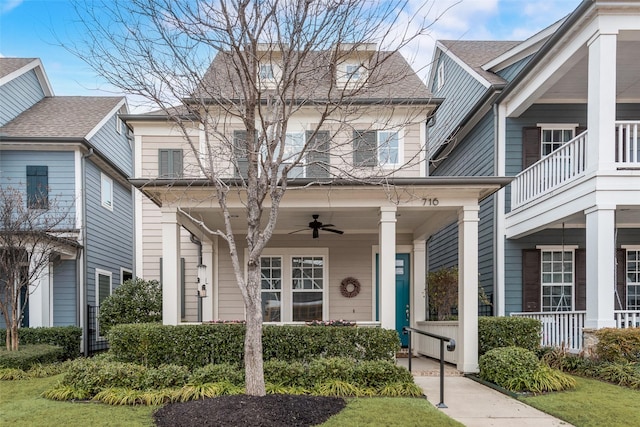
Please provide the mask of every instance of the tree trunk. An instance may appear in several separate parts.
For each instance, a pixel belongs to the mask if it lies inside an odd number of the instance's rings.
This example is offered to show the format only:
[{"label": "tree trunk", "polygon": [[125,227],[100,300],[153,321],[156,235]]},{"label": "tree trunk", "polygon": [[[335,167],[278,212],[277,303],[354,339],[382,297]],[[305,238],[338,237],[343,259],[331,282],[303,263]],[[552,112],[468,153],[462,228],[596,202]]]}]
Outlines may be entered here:
[{"label": "tree trunk", "polygon": [[263,361],[262,334],[262,312],[261,307],[260,276],[260,268],[259,264],[249,263],[248,267],[246,317],[245,355],[244,359],[245,363],[246,394],[254,396],[264,396],[266,393],[264,380]]},{"label": "tree trunk", "polygon": [[10,330],[11,328],[11,346],[10,351],[14,351],[18,350],[18,322],[14,320],[11,325]]}]

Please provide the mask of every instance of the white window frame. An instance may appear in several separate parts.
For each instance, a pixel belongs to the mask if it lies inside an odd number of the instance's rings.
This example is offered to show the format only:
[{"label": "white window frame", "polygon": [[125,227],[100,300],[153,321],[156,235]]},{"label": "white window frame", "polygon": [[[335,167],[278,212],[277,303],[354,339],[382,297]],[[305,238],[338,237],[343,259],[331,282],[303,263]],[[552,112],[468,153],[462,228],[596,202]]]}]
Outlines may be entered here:
[{"label": "white window frame", "polygon": [[[323,263],[322,316],[323,320],[328,320],[329,310],[329,248],[265,248],[260,256],[267,257],[281,257],[282,261],[281,312],[281,322],[264,322],[267,323],[297,323],[302,324],[305,322],[293,322],[293,303],[292,268],[293,258],[298,257],[323,257]],[[245,260],[248,256],[248,252],[245,248]],[[245,279],[247,276],[246,262],[245,264]]]},{"label": "white window frame", "polygon": [[628,253],[632,251],[637,253],[636,268],[635,273],[640,273],[640,245],[622,245],[622,247],[625,251],[625,275],[626,297],[626,301],[624,301],[626,310],[640,310],[640,303],[632,306],[629,303],[630,288],[633,287],[634,289],[634,295],[637,301],[640,300],[640,277],[638,277],[638,281],[636,282],[629,281],[629,262]]},{"label": "white window frame", "polygon": [[[270,89],[274,89],[276,86],[278,81],[281,77],[282,71],[280,67],[277,63],[271,62],[265,62],[267,63],[258,64],[257,75],[257,80],[259,84],[262,88]],[[266,75],[262,70],[270,70],[270,75]]]},{"label": "white window frame", "polygon": [[115,115],[116,123],[116,132],[121,135],[122,133],[122,121],[119,116],[119,114],[117,114]]},{"label": "white window frame", "polygon": [[[538,123],[537,125],[540,129],[540,158],[544,157],[552,153],[577,136],[575,132],[579,125],[576,123]],[[553,136],[553,131],[561,131],[563,136],[565,131],[571,132],[571,137],[565,141],[556,141],[552,139],[551,141],[545,141],[545,131],[550,131]],[[552,148],[549,152],[545,154],[545,146],[551,146]],[[555,148],[553,148],[554,145],[559,145]]]},{"label": "white window frame", "polygon": [[[306,131],[301,131],[291,132],[287,131],[285,137],[285,151],[283,154],[283,161],[281,166],[284,166],[293,162],[304,148],[306,144]],[[290,171],[289,178],[303,178],[307,176],[306,157],[304,154],[296,166]],[[291,143],[296,138],[301,138],[301,143],[296,146]],[[296,175],[296,171],[301,171],[302,173]]]},{"label": "white window frame", "polygon": [[130,269],[122,267],[120,267],[120,284],[123,284],[124,282],[123,277],[125,272],[129,273],[133,279],[135,278],[133,275],[133,271]]},{"label": "white window frame", "polygon": [[[113,291],[113,275],[111,271],[104,270],[97,268],[95,270],[95,305],[98,306],[100,302],[100,296],[99,279],[100,275],[109,277],[109,297]],[[99,324],[97,316],[95,320],[96,326],[95,324],[98,339],[105,339],[105,336],[100,335],[100,331]]]},{"label": "white window frame", "polygon": [[336,72],[336,81],[348,88],[356,87],[364,82],[367,76],[367,70],[361,62],[353,61],[346,61],[338,65]]},{"label": "white window frame", "polygon": [[[377,161],[379,166],[385,168],[397,168],[403,164],[404,154],[404,142],[403,133],[399,130],[377,130],[377,154]],[[383,162],[382,160],[383,148],[385,148],[381,145],[385,142],[382,136],[384,134],[395,134],[397,142],[397,163]]]},{"label": "white window frame", "polygon": [[[555,312],[572,311],[575,309],[576,271],[576,267],[575,250],[579,247],[576,245],[554,246],[537,246],[536,248],[541,251],[540,256],[540,268],[541,272],[540,281],[540,307],[542,312]],[[560,252],[571,253],[571,277],[572,279],[570,284],[564,282],[564,276],[562,283],[558,283],[552,282],[545,284],[544,277],[544,252]],[[571,289],[571,297],[569,303],[568,309],[564,310],[545,310],[544,300],[545,288],[561,287],[565,287],[570,285]],[[564,274],[568,273],[567,271],[563,271],[559,274]],[[562,263],[564,264],[564,254]],[[553,271],[545,273],[554,273]]]},{"label": "white window frame", "polygon": [[[107,209],[113,211],[114,200],[113,199],[113,180],[101,171],[100,189],[101,205]],[[108,184],[108,188],[105,192],[105,184]]]},{"label": "white window frame", "polygon": [[442,62],[438,65],[437,72],[437,81],[436,90],[440,90],[444,85],[445,81],[445,77],[444,62]]},{"label": "white window frame", "polygon": [[[278,289],[271,288],[267,289],[262,289],[262,282],[261,285],[261,294],[268,293],[280,293],[280,304],[278,308],[279,311],[280,321],[276,322],[264,322],[267,323],[277,323],[282,321],[283,315],[283,310],[284,302],[283,304],[284,288],[284,260],[282,256],[278,255],[266,255],[262,254],[260,262],[261,267],[261,282],[262,280],[262,258],[279,259],[280,261],[280,288]],[[272,266],[271,271],[275,270]]]}]

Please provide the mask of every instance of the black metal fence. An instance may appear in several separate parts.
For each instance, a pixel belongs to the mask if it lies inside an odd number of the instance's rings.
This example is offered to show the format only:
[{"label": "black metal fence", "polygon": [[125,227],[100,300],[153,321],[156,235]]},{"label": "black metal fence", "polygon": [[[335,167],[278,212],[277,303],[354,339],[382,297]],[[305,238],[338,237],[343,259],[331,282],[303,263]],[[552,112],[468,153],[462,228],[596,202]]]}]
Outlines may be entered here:
[{"label": "black metal fence", "polygon": [[99,311],[99,306],[88,305],[87,316],[87,323],[86,327],[87,333],[87,356],[92,356],[97,353],[105,351],[109,348],[106,338],[100,336],[98,317]]}]

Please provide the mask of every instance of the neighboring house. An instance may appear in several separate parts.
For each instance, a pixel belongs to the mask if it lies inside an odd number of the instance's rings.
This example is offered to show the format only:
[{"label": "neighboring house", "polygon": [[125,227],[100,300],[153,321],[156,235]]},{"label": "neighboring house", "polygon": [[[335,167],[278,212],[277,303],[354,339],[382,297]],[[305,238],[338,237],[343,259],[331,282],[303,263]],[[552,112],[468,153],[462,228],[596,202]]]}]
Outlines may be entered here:
[{"label": "neighboring house", "polygon": [[[637,73],[640,63],[640,3],[584,0],[572,14],[523,42],[475,41],[438,41],[429,85],[435,96],[444,100],[429,131],[430,176],[516,176],[511,185],[481,203],[479,265],[481,286],[492,296],[494,315],[525,315],[543,320],[545,345],[562,345],[575,350],[582,348],[582,329],[639,326],[640,320],[640,144],[638,128],[640,124],[640,86]],[[438,232],[428,243],[430,270],[458,263],[455,245],[456,227],[451,226]]]},{"label": "neighboring house", "polygon": [[97,306],[121,283],[134,275],[133,232],[133,192],[128,180],[131,176],[133,149],[128,130],[119,116],[128,111],[124,97],[54,96],[41,61],[33,58],[0,58],[0,185],[23,188],[26,193],[32,191],[34,178],[40,189],[45,187],[50,200],[56,200],[62,208],[70,210],[66,227],[71,245],[53,258],[48,272],[32,285],[24,325],[32,327],[74,325],[83,327],[85,351],[99,339],[95,319],[88,319],[89,314],[95,317],[95,310],[87,308]]},{"label": "neighboring house", "polygon": [[[348,117],[335,116],[316,135],[324,149],[312,152],[289,178],[288,189],[279,209],[278,225],[261,259],[263,283],[263,320],[268,323],[302,323],[313,320],[345,319],[397,330],[403,340],[402,327],[425,320],[426,240],[450,220],[458,222],[462,304],[457,367],[466,372],[477,371],[477,300],[478,218],[479,202],[510,181],[500,177],[425,177],[426,122],[440,103],[412,71],[405,79],[384,85],[372,78],[358,92],[357,102],[350,104]],[[161,279],[163,287],[163,323],[170,324],[199,321],[244,319],[244,304],[234,275],[227,243],[210,231],[224,230],[220,206],[196,165],[196,156],[169,117],[159,114],[126,115],[124,119],[134,131],[136,152],[135,184],[147,197],[136,198],[138,273],[147,279]],[[246,216],[242,201],[243,154],[220,145],[211,147],[218,155],[220,178],[235,188],[228,201],[240,258],[244,259]],[[318,113],[312,102],[306,102],[289,122],[287,141],[293,148],[310,137]],[[214,82],[215,76],[225,76],[227,54],[219,52],[206,75],[206,83],[222,92],[233,89],[233,82]],[[336,67],[356,77],[372,57],[390,55],[371,47]],[[309,81],[318,91],[340,84],[340,71],[309,76]],[[229,118],[216,124],[229,140],[243,138],[244,130],[239,119]],[[381,74],[401,75],[410,68],[400,54],[394,53],[385,62]],[[276,60],[260,69],[260,79],[270,80],[278,72]],[[195,127],[192,132],[198,146],[207,152],[207,135]],[[335,232],[307,227],[315,218]],[[359,147],[373,147],[378,153],[372,157]],[[359,179],[351,181],[342,173],[347,169]],[[205,287],[207,297],[199,298],[197,291]],[[216,107],[213,101],[209,107],[216,118]],[[384,171],[386,180],[373,179]],[[270,50],[273,59],[279,52]]]}]

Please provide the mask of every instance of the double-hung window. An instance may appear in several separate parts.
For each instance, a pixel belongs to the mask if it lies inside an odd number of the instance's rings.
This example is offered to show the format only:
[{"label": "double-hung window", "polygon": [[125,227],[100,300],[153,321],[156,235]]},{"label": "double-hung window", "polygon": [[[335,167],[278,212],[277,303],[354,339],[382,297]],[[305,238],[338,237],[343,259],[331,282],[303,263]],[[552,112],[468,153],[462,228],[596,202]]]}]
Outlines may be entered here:
[{"label": "double-hung window", "polygon": [[49,205],[48,200],[48,166],[26,166],[27,190],[27,209],[48,209]]},{"label": "double-hung window", "polygon": [[353,156],[354,166],[363,167],[372,167],[376,166],[389,167],[395,167],[400,165],[402,156],[402,145],[400,139],[399,133],[395,131],[360,131],[356,130],[354,133],[354,154]]},{"label": "double-hung window", "polygon": [[541,276],[542,298],[542,311],[571,311],[573,307],[574,283],[574,250],[569,250],[543,249],[541,252]]},{"label": "double-hung window", "polygon": [[[292,163],[297,160],[297,158],[305,146],[305,132],[287,132],[286,135],[282,166],[286,166],[288,163]],[[299,161],[297,165],[290,170],[288,176],[290,178],[296,178],[305,177],[305,157],[303,156]]]},{"label": "double-hung window", "polygon": [[283,248],[281,249],[266,249],[260,259],[262,303],[262,314],[264,322],[300,322],[316,320],[323,320],[327,309],[327,301],[326,284],[328,251],[322,248],[306,249]]},{"label": "double-hung window", "polygon": [[627,296],[627,310],[640,310],[640,248],[635,248],[633,249],[626,249],[626,259],[627,257],[626,268]]},{"label": "double-hung window", "polygon": [[103,173],[101,173],[101,205],[109,210],[113,210],[113,180],[109,177]]},{"label": "double-hung window", "polygon": [[[103,303],[106,298],[111,295],[112,289],[112,273],[109,271],[98,269],[96,269],[95,279],[96,285],[96,303],[99,307]],[[100,331],[98,320],[96,316],[96,329],[98,332],[98,337],[103,338],[103,336]]]},{"label": "double-hung window", "polygon": [[543,126],[541,130],[541,156],[546,156],[559,148],[574,137],[575,127],[545,127]]}]

